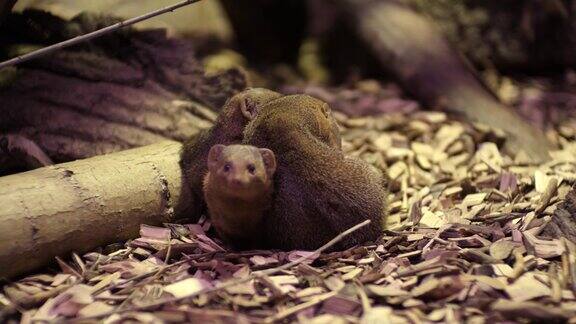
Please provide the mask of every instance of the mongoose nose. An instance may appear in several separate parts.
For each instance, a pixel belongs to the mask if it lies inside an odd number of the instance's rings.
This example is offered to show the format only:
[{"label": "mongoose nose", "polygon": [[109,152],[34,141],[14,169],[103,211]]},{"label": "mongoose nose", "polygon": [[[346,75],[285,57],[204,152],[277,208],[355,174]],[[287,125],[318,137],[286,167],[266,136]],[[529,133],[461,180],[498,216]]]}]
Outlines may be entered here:
[{"label": "mongoose nose", "polygon": [[238,177],[231,179],[231,184],[235,187],[243,187],[247,185],[248,184],[248,180],[247,182],[246,179]]}]

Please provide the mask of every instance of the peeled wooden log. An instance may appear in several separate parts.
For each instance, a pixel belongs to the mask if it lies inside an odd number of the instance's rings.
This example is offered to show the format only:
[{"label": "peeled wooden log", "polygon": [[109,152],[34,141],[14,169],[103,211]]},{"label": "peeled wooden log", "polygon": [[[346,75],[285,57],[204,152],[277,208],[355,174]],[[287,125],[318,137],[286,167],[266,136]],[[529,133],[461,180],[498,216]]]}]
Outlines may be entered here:
[{"label": "peeled wooden log", "polygon": [[73,252],[82,253],[100,246],[136,237],[141,224],[157,225],[174,219],[182,192],[179,158],[180,144],[172,141],[164,141],[159,143],[139,148],[41,168],[23,173],[0,177],[0,254],[0,277],[12,277],[31,271],[54,260],[54,256],[66,256]]}]

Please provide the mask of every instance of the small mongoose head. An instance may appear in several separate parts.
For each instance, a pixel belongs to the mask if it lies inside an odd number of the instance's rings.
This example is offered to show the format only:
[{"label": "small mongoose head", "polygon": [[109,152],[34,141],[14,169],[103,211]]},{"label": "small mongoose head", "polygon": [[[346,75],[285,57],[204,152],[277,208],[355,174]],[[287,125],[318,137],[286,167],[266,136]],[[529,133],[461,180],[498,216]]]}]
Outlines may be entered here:
[{"label": "small mongoose head", "polygon": [[208,157],[208,168],[210,180],[217,187],[219,191],[233,197],[242,198],[252,198],[259,195],[271,189],[272,185],[272,178],[276,170],[276,159],[274,154],[271,150],[247,145],[231,145],[227,146],[218,144],[211,147]]},{"label": "small mongoose head", "polygon": [[262,88],[249,88],[231,97],[224,105],[215,123],[218,126],[224,129],[230,140],[240,142],[242,139],[242,135],[245,125],[256,117],[261,106],[276,99],[281,97],[281,94],[273,91]]}]

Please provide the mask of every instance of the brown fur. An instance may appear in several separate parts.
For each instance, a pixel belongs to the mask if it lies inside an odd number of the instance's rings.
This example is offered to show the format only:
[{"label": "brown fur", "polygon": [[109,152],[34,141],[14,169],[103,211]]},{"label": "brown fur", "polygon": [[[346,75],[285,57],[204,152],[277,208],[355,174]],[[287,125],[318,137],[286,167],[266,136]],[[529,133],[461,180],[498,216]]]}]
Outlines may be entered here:
[{"label": "brown fur", "polygon": [[273,189],[272,179],[276,166],[276,161],[272,151],[244,145],[232,145],[228,146],[216,145],[210,151],[208,159],[208,173],[204,179],[204,195],[210,218],[215,229],[223,240],[235,246],[244,248],[257,246],[260,242],[259,238],[262,233],[262,222],[265,211],[269,210]]},{"label": "brown fur", "polygon": [[209,152],[212,146],[216,144],[222,144],[226,145],[238,143],[242,141],[244,129],[246,125],[257,113],[258,107],[281,96],[280,94],[266,89],[255,88],[246,90],[230,98],[224,105],[213,127],[186,141],[183,146],[180,163],[187,189],[187,193],[183,199],[189,199],[190,210],[187,210],[188,216],[196,221],[202,214],[206,212],[206,205],[203,198],[202,187],[202,183],[205,176],[208,171],[206,161]]},{"label": "brown fur", "polygon": [[261,107],[256,118],[247,125],[244,136],[244,143],[260,147],[267,147],[275,152],[278,165],[275,178],[273,203],[269,215],[264,219],[265,241],[271,247],[285,249],[314,249],[324,244],[341,232],[369,218],[372,223],[341,241],[335,248],[346,248],[367,241],[377,239],[382,233],[385,210],[386,193],[382,174],[364,161],[345,157],[342,152],[335,143],[333,128],[334,121],[325,103],[312,97],[301,95],[294,95],[280,98],[270,102]]}]

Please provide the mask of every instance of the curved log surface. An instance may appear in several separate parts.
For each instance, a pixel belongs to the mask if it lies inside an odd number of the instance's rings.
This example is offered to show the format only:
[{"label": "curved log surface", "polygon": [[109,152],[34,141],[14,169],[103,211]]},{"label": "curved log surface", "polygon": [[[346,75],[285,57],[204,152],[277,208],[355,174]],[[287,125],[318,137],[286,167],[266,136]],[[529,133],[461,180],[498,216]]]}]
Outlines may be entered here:
[{"label": "curved log surface", "polygon": [[12,277],[33,270],[54,260],[54,256],[67,256],[72,252],[82,253],[100,246],[133,238],[137,236],[141,224],[157,225],[174,220],[176,207],[182,194],[181,175],[179,164],[180,143],[171,141],[164,141],[156,144],[134,149],[37,169],[23,173],[0,177],[0,238],[0,277]]}]

